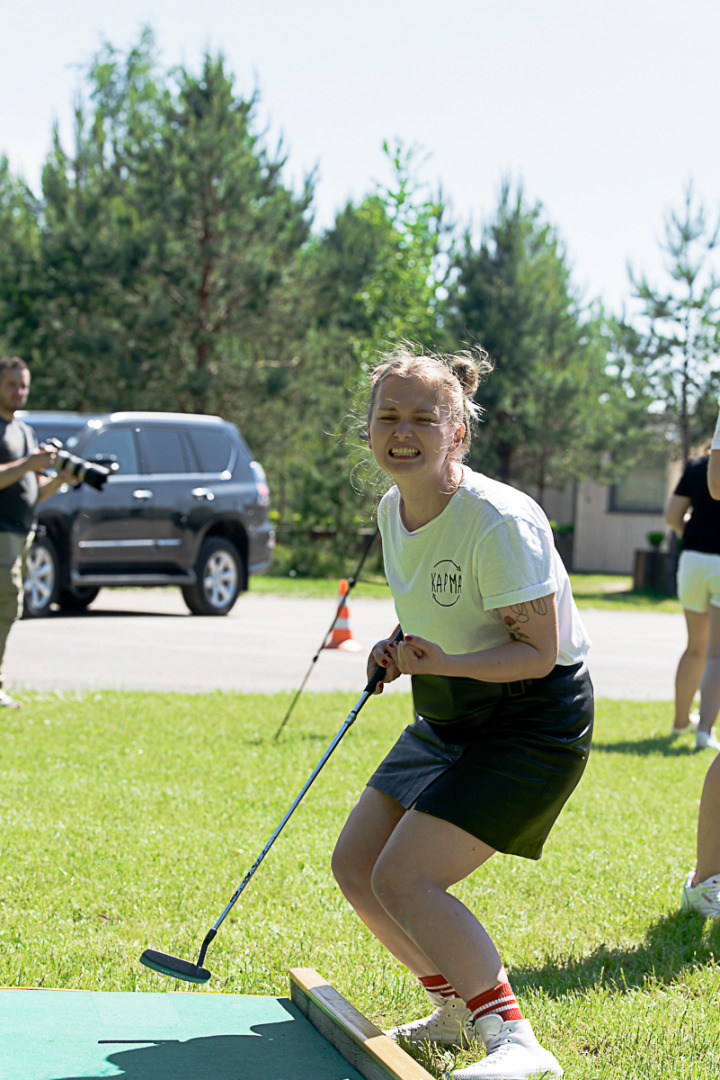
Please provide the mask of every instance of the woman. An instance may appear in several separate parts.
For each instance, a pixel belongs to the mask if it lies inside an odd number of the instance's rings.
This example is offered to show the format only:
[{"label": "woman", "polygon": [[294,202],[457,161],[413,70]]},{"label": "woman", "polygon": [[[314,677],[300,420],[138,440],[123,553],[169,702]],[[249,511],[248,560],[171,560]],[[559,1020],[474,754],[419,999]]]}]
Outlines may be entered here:
[{"label": "woman", "polygon": [[691,459],[666,506],[665,521],[683,541],[678,565],[677,582],[678,597],[683,607],[687,629],[687,646],[679,661],[675,681],[675,714],[672,734],[688,729],[691,721],[690,711],[696,691],[700,688],[700,715],[696,736],[696,748],[720,749],[720,744],[712,731],[720,706],[720,503],[711,496],[708,485],[709,444],[701,457]]},{"label": "woman", "polygon": [[426,1040],[452,1046],[480,1036],[487,1048],[486,1058],[451,1075],[456,1080],[563,1075],[556,1058],[538,1043],[516,1000],[496,948],[480,922],[448,889],[479,868],[497,851],[538,860],[549,831],[585,768],[592,730],[592,688],[584,661],[589,647],[546,516],[530,497],[462,466],[478,410],[473,401],[480,374],[491,370],[484,353],[451,357],[416,355],[403,345],[374,370],[367,426],[369,444],[377,464],[395,482],[378,507],[385,567],[405,641],[392,645],[392,635],[374,645],[367,668],[385,667],[385,682],[410,674],[416,718],[375,772],[343,829],[333,857],[333,869],[342,891],[375,936],[418,977],[436,1009],[431,1015],[392,1030],[391,1036],[417,1046]]},{"label": "woman", "polygon": [[[688,873],[682,890],[681,907],[685,908],[720,920],[720,754],[714,758],[705,778],[698,815],[696,868]],[[707,472],[707,484],[713,500],[720,500],[720,412],[710,448]],[[720,656],[719,639],[714,625],[708,655],[708,663],[717,664]],[[718,610],[716,606],[710,608],[710,619],[714,622]]]}]

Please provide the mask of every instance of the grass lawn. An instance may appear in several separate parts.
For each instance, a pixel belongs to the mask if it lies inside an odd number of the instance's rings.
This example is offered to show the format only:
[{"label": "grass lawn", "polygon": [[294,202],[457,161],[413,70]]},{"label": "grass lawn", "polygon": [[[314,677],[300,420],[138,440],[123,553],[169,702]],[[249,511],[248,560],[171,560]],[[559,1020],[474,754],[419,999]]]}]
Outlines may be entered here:
[{"label": "grass lawn", "polygon": [[[137,958],[147,946],[195,960],[200,944],[355,702],[351,694],[304,694],[279,742],[272,738],[292,696],[108,693],[27,695],[23,712],[4,711],[1,741],[0,985],[115,990],[207,992],[206,988],[174,983],[143,968]],[[720,925],[677,911],[681,881],[693,862],[697,806],[710,755],[693,753],[690,740],[669,742],[670,704],[599,702],[595,750],[584,779],[559,820],[540,863],[498,856],[456,890],[488,926],[503,955],[522,1008],[573,1080],[717,1080],[720,1068],[718,1016]],[[423,1013],[425,1002],[413,978],[380,949],[354,916],[330,877],[329,858],[336,834],[374,765],[409,718],[409,697],[398,693],[369,702],[320,775],[227,919],[207,955],[212,991],[288,996],[288,967],[313,966],[380,1027]],[[453,1058],[444,1051],[422,1062],[438,1076]]]},{"label": "grass lawn", "polygon": [[[659,595],[646,591],[634,591],[632,577],[627,575],[578,574],[570,575],[574,595],[579,608],[600,608],[612,610],[674,612],[680,613],[682,609],[677,599]],[[266,576],[251,577],[250,592],[303,597],[331,597],[338,595],[338,581],[334,579],[325,580]],[[371,579],[361,578],[352,590],[352,597],[369,597],[390,599],[390,593],[384,578],[377,576]]]}]

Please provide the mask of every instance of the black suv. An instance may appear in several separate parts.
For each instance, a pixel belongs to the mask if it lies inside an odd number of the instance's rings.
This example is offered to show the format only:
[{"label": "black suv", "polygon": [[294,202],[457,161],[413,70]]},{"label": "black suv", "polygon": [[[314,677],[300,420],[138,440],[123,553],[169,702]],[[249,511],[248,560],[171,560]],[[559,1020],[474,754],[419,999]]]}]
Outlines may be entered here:
[{"label": "black suv", "polygon": [[46,616],[55,602],[64,610],[82,611],[94,600],[101,587],[178,585],[192,614],[225,615],[231,610],[240,592],[247,588],[248,575],[262,573],[269,566],[275,537],[269,522],[269,494],[264,471],[252,456],[237,427],[217,417],[185,414],[129,412],[102,415],[28,410],[17,415],[35,430],[39,443],[54,437],[62,442],[64,449],[87,462],[109,466],[113,470],[100,491],[86,484],[67,486],[38,506],[38,531],[26,565],[25,608],[27,617]]}]

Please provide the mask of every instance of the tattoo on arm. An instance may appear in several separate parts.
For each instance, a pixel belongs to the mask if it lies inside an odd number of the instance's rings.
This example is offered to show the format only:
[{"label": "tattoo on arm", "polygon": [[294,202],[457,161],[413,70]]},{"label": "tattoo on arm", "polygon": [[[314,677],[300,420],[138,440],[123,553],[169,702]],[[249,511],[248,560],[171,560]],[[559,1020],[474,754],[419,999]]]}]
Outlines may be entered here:
[{"label": "tattoo on arm", "polygon": [[[523,610],[520,614],[522,616],[518,619],[518,609],[514,607],[515,617],[509,615],[505,616],[504,621],[509,636],[512,641],[528,641],[528,636],[519,629],[518,622],[524,621],[528,621],[527,613]],[[518,608],[524,608],[524,605],[519,605]]]},{"label": "tattoo on arm", "polygon": [[[511,605],[511,610],[512,614],[505,616],[504,620],[510,639],[514,641],[525,641],[529,640],[529,636],[520,630],[520,625],[529,622],[530,618],[526,604]],[[530,601],[530,606],[534,614],[543,616],[548,613],[548,606],[544,598]]]},{"label": "tattoo on arm", "polygon": [[512,605],[511,610],[514,617],[513,621],[519,623],[525,623],[529,621],[529,617],[525,603],[517,605]]}]

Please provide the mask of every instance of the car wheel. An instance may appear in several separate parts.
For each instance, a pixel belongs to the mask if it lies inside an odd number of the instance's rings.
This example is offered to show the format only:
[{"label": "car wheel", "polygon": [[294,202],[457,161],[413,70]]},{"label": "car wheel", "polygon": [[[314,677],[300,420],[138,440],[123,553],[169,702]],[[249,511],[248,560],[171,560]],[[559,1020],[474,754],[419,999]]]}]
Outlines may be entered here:
[{"label": "car wheel", "polygon": [[100,591],[99,587],[87,586],[79,586],[77,587],[60,589],[58,595],[58,603],[61,609],[70,612],[83,612],[95,600]]},{"label": "car wheel", "polygon": [[40,618],[48,615],[57,595],[58,589],[59,563],[56,547],[48,537],[43,537],[33,542],[27,557],[25,570],[23,615],[27,618]]},{"label": "car wheel", "polygon": [[243,560],[238,550],[232,542],[220,537],[210,537],[203,542],[196,568],[197,579],[194,584],[182,588],[183,597],[191,613],[199,615],[226,615],[233,607],[240,593],[245,586],[246,576]]}]

